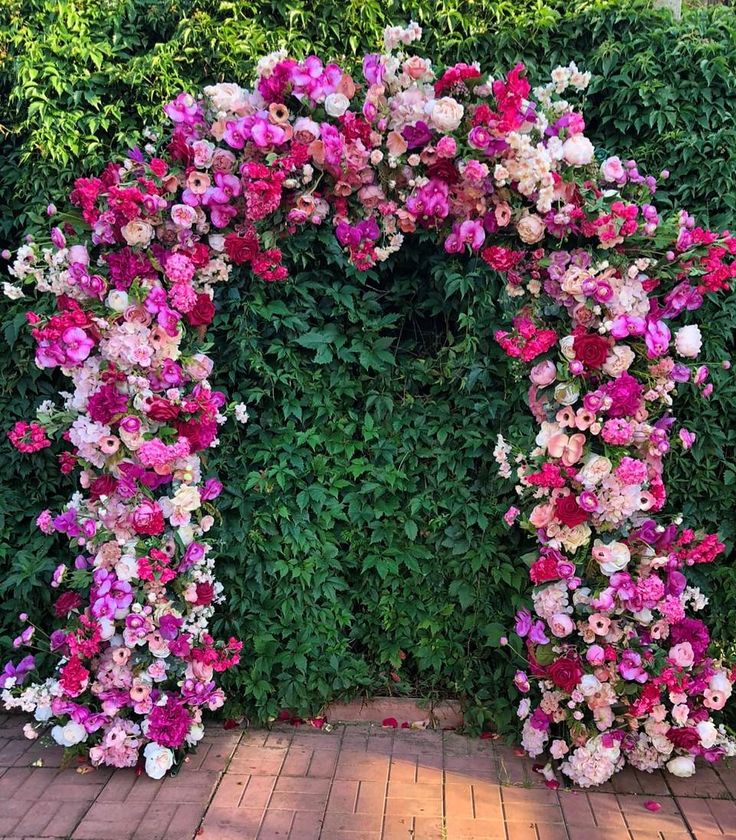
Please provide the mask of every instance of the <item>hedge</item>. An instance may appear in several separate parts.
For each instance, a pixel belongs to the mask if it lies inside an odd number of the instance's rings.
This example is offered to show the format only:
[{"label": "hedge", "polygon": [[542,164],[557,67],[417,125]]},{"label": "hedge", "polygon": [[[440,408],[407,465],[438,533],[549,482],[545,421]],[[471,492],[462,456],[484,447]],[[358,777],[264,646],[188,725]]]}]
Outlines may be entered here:
[{"label": "hedge", "polygon": [[[517,559],[523,542],[499,522],[513,491],[495,475],[492,453],[497,433],[525,435],[530,429],[523,402],[526,385],[504,361],[490,336],[503,320],[494,283],[477,264],[460,266],[421,243],[365,277],[347,267],[329,231],[294,236],[287,244],[293,277],[286,285],[264,286],[243,278],[222,293],[213,337],[221,359],[216,383],[251,409],[249,426],[224,429],[216,464],[228,491],[223,500],[219,570],[230,600],[216,622],[217,633],[236,632],[247,642],[243,665],[229,680],[235,709],[264,720],[285,707],[309,716],[330,700],[362,692],[462,697],[473,726],[492,718],[501,729],[511,726],[506,677],[512,664],[496,646],[527,578]],[[441,63],[478,60],[500,71],[523,59],[537,82],[556,64],[572,59],[595,75],[586,107],[590,135],[601,150],[635,157],[646,170],[670,169],[666,199],[672,207],[686,206],[709,224],[733,227],[736,210],[736,125],[736,22],[728,8],[690,9],[679,23],[666,13],[628,2],[380,2],[219,2],[196,0],[10,1],[0,22],[0,122],[3,146],[0,173],[0,236],[8,246],[44,226],[48,200],[61,204],[75,176],[94,173],[111,157],[140,141],[142,126],[159,124],[165,99],[213,80],[251,81],[254,58],[280,46],[352,60],[379,43],[382,26],[412,17],[425,26],[425,52]],[[74,490],[71,480],[59,476],[52,452],[19,457],[4,439],[0,445],[0,645],[9,646],[17,612],[49,610],[47,581],[63,547],[33,527],[38,510],[61,505]],[[670,464],[671,507],[696,524],[718,526],[732,553],[736,528],[735,381],[715,367],[716,393],[707,404],[685,396],[680,415],[699,436],[693,451]],[[39,401],[53,395],[49,380],[34,367],[20,303],[0,307],[4,339],[0,388],[3,425],[30,415]],[[736,572],[728,560],[701,583],[711,598],[711,623],[724,645],[735,642]],[[707,306],[706,358],[719,361],[733,351],[736,295]]]}]

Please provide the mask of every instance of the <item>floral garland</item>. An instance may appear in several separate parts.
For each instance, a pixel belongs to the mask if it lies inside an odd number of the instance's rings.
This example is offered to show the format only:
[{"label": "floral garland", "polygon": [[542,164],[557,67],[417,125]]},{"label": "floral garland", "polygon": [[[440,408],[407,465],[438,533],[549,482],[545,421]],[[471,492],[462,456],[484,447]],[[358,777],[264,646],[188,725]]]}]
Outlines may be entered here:
[{"label": "floral garland", "polygon": [[[27,314],[40,368],[59,368],[72,382],[61,407],[44,403],[34,422],[17,424],[9,438],[23,453],[42,449],[61,430],[71,448],[59,457],[63,473],[80,468],[80,490],[61,514],[41,513],[39,528],[67,535],[77,556],[54,573],[56,629],[45,639],[60,663],[48,680],[25,685],[34,656],[7,665],[0,682],[6,707],[31,711],[57,743],[87,753],[92,763],[131,767],[144,760],[147,773],[158,779],[202,735],[201,712],[224,702],[213,675],[237,663],[240,642],[215,643],[207,623],[222,595],[205,535],[214,522],[210,505],[222,488],[215,478],[204,479],[203,452],[215,445],[225,397],[207,384],[213,362],[201,351],[204,334],[214,315],[213,290],[241,265],[266,282],[286,279],[278,238],[307,226],[330,224],[352,263],[361,271],[390,257],[416,229],[431,232],[449,254],[474,253],[506,278],[506,296],[516,308],[512,331],[494,336],[510,357],[532,366],[529,402],[540,429],[533,452],[516,456],[517,489],[524,512],[513,506],[504,517],[532,531],[539,546],[528,559],[532,605],[517,614],[516,633],[524,642],[526,668],[515,676],[521,699],[524,747],[534,757],[547,748],[567,776],[582,786],[602,783],[625,764],[689,775],[697,755],[710,761],[736,753],[734,741],[712,717],[729,699],[736,674],[711,653],[707,626],[689,614],[705,605],[704,595],[686,583],[685,567],[713,561],[724,548],[717,538],[653,518],[664,508],[663,459],[673,443],[671,407],[678,385],[690,381],[709,396],[708,367],[684,364],[700,352],[701,334],[695,323],[680,327],[673,340],[668,323],[700,308],[704,295],[725,290],[736,274],[736,238],[702,229],[684,212],[664,219],[653,204],[657,181],[615,156],[596,162],[581,113],[564,97],[583,93],[590,79],[573,64],[553,70],[551,83],[532,92],[522,64],[494,81],[475,65],[459,64],[437,74],[428,59],[406,52],[422,31],[414,24],[385,30],[385,53],[365,56],[361,83],[336,65],[274,53],[259,62],[253,92],[230,83],[207,87],[199,98],[182,93],[164,109],[174,128],[95,177],[78,179],[70,199],[82,215],[62,214],[48,246],[31,239],[16,255],[4,293],[19,298],[24,282],[56,297],[54,315]],[[511,476],[510,447],[500,436],[495,454],[504,475]],[[17,639],[18,646],[36,644],[43,633],[29,624]],[[682,428],[673,442],[688,449],[695,436]]]}]

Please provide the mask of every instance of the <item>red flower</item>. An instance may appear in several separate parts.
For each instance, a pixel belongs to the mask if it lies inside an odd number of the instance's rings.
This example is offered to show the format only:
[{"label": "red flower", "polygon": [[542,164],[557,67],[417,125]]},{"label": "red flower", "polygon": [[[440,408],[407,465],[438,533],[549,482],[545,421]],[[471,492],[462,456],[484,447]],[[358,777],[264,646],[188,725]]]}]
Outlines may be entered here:
[{"label": "red flower", "polygon": [[75,592],[68,591],[62,594],[54,603],[54,611],[56,616],[61,618],[66,616],[73,610],[78,608],[82,603],[82,598]]},{"label": "red flower", "polygon": [[113,494],[117,487],[117,480],[111,475],[108,474],[100,476],[92,481],[90,485],[90,495],[91,499],[96,500],[103,496],[109,496]]},{"label": "red flower", "polygon": [[201,293],[197,295],[197,301],[194,306],[185,316],[190,325],[194,327],[208,325],[212,322],[215,312],[215,308],[211,298],[206,293]]},{"label": "red flower", "polygon": [[610,346],[608,340],[600,335],[589,333],[575,335],[573,343],[573,348],[575,353],[576,359],[584,364],[587,368],[594,369],[600,368],[605,362],[609,352]]},{"label": "red flower", "polygon": [[208,582],[201,582],[196,585],[197,600],[194,602],[195,606],[206,606],[212,603],[214,596],[214,588],[212,583]]},{"label": "red flower", "polygon": [[157,503],[146,499],[133,511],[130,517],[130,521],[133,528],[137,534],[146,535],[157,535],[162,533],[164,529],[164,519],[162,510]]},{"label": "red flower", "polygon": [[677,748],[690,751],[700,745],[700,737],[697,731],[694,727],[671,727],[667,733],[667,737]]},{"label": "red flower", "polygon": [[150,398],[146,407],[146,413],[149,417],[158,422],[166,422],[176,418],[180,412],[180,406],[160,397],[154,396]]},{"label": "red flower", "polygon": [[583,674],[583,670],[577,661],[567,657],[564,657],[555,661],[549,666],[548,673],[549,677],[559,688],[568,693],[572,692],[579,682]]},{"label": "red flower", "polygon": [[555,515],[562,524],[570,528],[572,528],[584,522],[588,519],[588,515],[584,510],[580,508],[574,495],[571,493],[567,495],[558,497],[555,503]]},{"label": "red flower", "polygon": [[234,264],[242,264],[251,261],[258,251],[259,244],[257,235],[253,229],[249,229],[243,236],[234,233],[228,234],[225,238],[224,243],[225,251]]},{"label": "red flower", "polygon": [[81,661],[77,656],[73,656],[62,668],[60,672],[60,684],[69,697],[75,697],[82,693],[86,687],[89,676],[89,671],[82,665]]}]

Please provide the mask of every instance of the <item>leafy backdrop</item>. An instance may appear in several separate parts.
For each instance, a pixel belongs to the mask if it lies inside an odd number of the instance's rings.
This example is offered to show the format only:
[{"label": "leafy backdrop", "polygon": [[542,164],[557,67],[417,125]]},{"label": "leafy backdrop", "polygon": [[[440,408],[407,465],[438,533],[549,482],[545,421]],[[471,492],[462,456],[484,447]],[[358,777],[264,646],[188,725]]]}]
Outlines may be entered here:
[{"label": "leafy backdrop", "polygon": [[[361,276],[345,265],[329,231],[303,234],[287,242],[293,278],[284,286],[234,283],[222,294],[214,334],[220,360],[216,383],[251,407],[249,426],[224,428],[216,466],[228,490],[222,502],[220,575],[230,596],[216,631],[239,633],[246,641],[244,663],[226,687],[247,712],[264,719],[285,706],[305,716],[337,696],[390,692],[464,698],[472,724],[511,725],[504,674],[511,667],[496,645],[525,585],[521,540],[499,523],[513,493],[495,474],[491,453],[499,430],[509,437],[530,431],[523,402],[526,385],[504,361],[490,336],[504,320],[494,283],[478,265],[454,263],[420,242],[387,265]],[[570,58],[595,75],[586,108],[591,136],[602,151],[636,157],[646,170],[670,169],[666,201],[688,208],[713,225],[733,226],[736,209],[736,26],[731,8],[689,9],[681,22],[632,2],[536,2],[349,0],[341,2],[215,2],[211,0],[7,0],[0,15],[0,240],[12,247],[27,230],[43,230],[48,200],[61,204],[75,176],[97,172],[109,158],[139,141],[141,128],[161,122],[161,104],[180,90],[223,79],[249,83],[255,58],[283,45],[296,54],[333,55],[337,44],[348,61],[377,46],[383,26],[412,17],[425,26],[425,51],[441,63],[478,60],[501,71],[523,58],[535,82]],[[0,645],[9,645],[17,612],[49,610],[47,581],[62,547],[34,529],[36,512],[65,502],[73,484],[59,475],[52,452],[22,457],[0,442]],[[734,378],[721,370],[714,397],[705,405],[685,395],[681,414],[699,438],[691,454],[670,460],[671,505],[693,523],[717,525],[733,556],[736,498]],[[54,390],[33,364],[20,303],[0,307],[3,335],[0,386],[3,426],[27,415]],[[724,645],[736,639],[736,571],[728,560],[701,583],[711,597],[711,622]],[[733,350],[736,296],[707,304],[706,358],[723,359]]]}]

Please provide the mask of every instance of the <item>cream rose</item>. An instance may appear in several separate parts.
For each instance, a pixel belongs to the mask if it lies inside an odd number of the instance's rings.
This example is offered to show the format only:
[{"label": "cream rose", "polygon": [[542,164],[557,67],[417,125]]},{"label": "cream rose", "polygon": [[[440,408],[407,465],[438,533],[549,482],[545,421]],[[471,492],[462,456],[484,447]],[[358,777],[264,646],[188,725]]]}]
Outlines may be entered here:
[{"label": "cream rose", "polygon": [[236,84],[232,83],[219,83],[221,84],[206,86],[203,91],[209,99],[214,109],[219,112],[234,113],[239,112],[247,106],[248,100],[246,91]]},{"label": "cream rose", "polygon": [[445,133],[450,133],[454,131],[458,128],[463,117],[464,111],[463,106],[451,97],[443,97],[429,104],[430,110],[430,120],[433,126],[438,130]]},{"label": "cream rose", "polygon": [[574,166],[583,166],[589,164],[593,160],[594,154],[594,147],[590,140],[581,134],[576,134],[565,141],[563,145],[563,156],[566,162]]},{"label": "cream rose", "polygon": [[594,487],[606,478],[612,472],[612,463],[607,457],[599,455],[593,454],[586,459],[577,476],[579,481],[587,488]]},{"label": "cream rose", "polygon": [[121,232],[128,245],[133,246],[141,245],[142,246],[148,245],[151,240],[154,231],[151,224],[141,219],[133,219],[121,228]]},{"label": "cream rose", "polygon": [[602,368],[605,373],[613,378],[617,378],[622,373],[628,369],[635,359],[635,355],[631,348],[625,345],[617,345],[612,348]]},{"label": "cream rose", "polygon": [[562,405],[573,405],[577,400],[579,396],[579,387],[576,382],[571,381],[569,382],[561,382],[555,387],[554,394],[555,400]]},{"label": "cream rose", "polygon": [[546,228],[544,222],[541,217],[535,214],[526,214],[518,221],[516,226],[517,232],[521,240],[526,244],[533,244],[541,240],[545,234]]},{"label": "cream rose", "polygon": [[679,756],[667,762],[666,767],[671,774],[682,778],[687,778],[695,774],[695,766],[694,759],[690,756]]},{"label": "cream rose", "polygon": [[559,538],[561,543],[567,551],[574,553],[578,549],[589,542],[592,533],[590,528],[586,523],[582,523],[572,528],[564,528],[562,533]]}]

